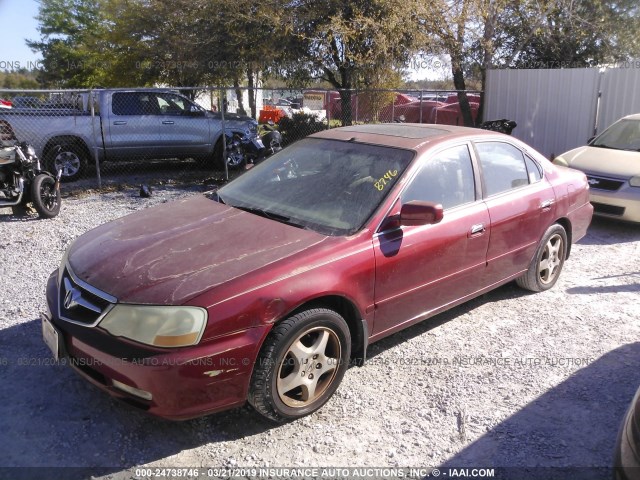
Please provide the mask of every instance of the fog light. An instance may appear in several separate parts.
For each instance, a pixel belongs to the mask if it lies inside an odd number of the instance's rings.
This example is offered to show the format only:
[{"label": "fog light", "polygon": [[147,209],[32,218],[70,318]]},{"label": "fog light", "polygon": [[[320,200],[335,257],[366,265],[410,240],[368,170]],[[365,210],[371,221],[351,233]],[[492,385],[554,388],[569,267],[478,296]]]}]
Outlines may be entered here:
[{"label": "fog light", "polygon": [[152,394],[149,392],[129,386],[121,382],[112,379],[113,386],[123,391],[131,394],[145,400],[152,400]]}]

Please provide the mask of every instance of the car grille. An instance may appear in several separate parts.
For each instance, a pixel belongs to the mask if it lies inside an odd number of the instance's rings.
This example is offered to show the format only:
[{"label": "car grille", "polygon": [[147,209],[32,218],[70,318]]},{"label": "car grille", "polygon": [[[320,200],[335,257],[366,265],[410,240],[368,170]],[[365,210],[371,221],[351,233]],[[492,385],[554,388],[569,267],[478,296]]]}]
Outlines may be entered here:
[{"label": "car grille", "polygon": [[614,206],[605,204],[592,202],[594,208],[594,212],[603,214],[619,216],[623,215],[625,211],[625,207]]},{"label": "car grille", "polygon": [[95,326],[113,306],[117,302],[116,298],[97,289],[77,279],[68,266],[64,270],[59,286],[58,301],[59,315],[61,319],[74,323],[87,326]]},{"label": "car grille", "polygon": [[591,175],[587,175],[587,179],[590,186],[590,188],[611,191],[617,191],[625,183],[624,181],[606,178]]}]

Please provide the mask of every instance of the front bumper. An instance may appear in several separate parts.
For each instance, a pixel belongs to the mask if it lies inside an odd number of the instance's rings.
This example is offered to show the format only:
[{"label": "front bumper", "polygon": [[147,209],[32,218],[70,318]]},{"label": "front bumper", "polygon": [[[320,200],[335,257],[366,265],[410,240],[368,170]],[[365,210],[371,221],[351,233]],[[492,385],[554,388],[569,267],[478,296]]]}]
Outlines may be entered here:
[{"label": "front bumper", "polygon": [[[174,420],[189,419],[243,405],[246,401],[252,369],[262,340],[268,332],[268,327],[257,327],[234,333],[190,347],[175,349],[154,349],[145,351],[135,342],[113,337],[99,328],[74,325],[57,317],[56,313],[47,315],[60,335],[63,360],[89,381],[111,395],[153,415]],[[49,312],[58,312],[57,271],[50,276],[47,285],[47,300]],[[113,347],[114,343],[119,344],[116,351]]]},{"label": "front bumper", "polygon": [[632,187],[627,184],[616,191],[612,191],[600,190],[592,187],[590,190],[590,200],[594,207],[594,215],[632,222],[636,222],[640,223],[640,187]]}]

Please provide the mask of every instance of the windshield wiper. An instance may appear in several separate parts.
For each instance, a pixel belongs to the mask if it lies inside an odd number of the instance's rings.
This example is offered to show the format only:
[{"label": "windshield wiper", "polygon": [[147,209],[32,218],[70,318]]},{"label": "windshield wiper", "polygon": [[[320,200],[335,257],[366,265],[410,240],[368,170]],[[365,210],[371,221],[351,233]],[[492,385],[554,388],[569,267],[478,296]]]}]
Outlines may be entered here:
[{"label": "windshield wiper", "polygon": [[234,207],[244,211],[286,224],[292,226],[303,229],[307,229],[308,227],[300,223],[294,221],[289,217],[262,209],[253,207],[237,206],[234,205]]}]

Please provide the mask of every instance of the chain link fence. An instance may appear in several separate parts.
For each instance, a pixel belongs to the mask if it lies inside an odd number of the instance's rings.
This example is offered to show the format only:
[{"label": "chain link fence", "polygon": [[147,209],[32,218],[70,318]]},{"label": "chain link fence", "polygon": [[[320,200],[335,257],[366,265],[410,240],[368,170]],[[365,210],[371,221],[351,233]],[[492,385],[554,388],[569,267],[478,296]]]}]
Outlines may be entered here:
[{"label": "chain link fence", "polygon": [[[315,89],[199,88],[142,88],[102,90],[0,90],[0,132],[31,144],[47,169],[53,172],[61,169],[65,183],[81,181],[88,186],[100,186],[104,183],[134,183],[141,178],[166,179],[184,177],[196,179],[211,176],[227,179],[233,170],[241,170],[260,157],[260,140],[269,130],[278,129],[283,147],[316,131],[352,124],[396,122],[464,125],[457,91],[415,91],[369,90],[334,91]],[[480,102],[480,91],[465,91],[474,121]]]}]

